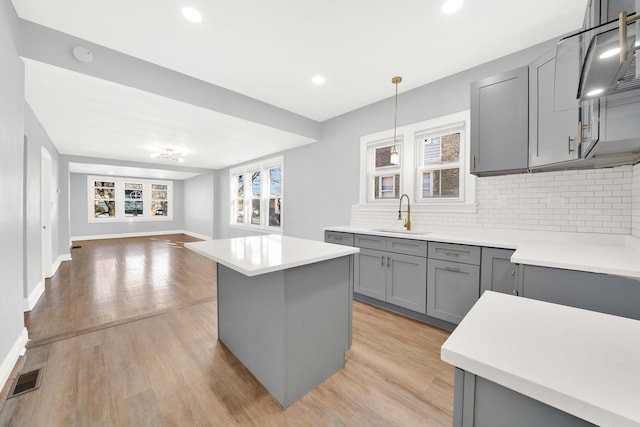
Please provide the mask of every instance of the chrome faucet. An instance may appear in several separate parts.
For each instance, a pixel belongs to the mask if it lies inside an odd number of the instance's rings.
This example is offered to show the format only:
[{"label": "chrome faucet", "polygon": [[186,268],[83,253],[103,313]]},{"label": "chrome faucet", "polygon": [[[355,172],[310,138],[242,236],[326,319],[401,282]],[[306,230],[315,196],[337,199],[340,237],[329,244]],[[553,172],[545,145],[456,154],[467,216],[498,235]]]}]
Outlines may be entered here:
[{"label": "chrome faucet", "polygon": [[399,203],[398,218],[398,220],[402,220],[402,210],[401,212],[402,200],[405,196],[407,200],[407,218],[404,223],[404,228],[405,226],[406,230],[411,230],[410,211],[410,201],[409,196],[405,193],[401,195]]}]

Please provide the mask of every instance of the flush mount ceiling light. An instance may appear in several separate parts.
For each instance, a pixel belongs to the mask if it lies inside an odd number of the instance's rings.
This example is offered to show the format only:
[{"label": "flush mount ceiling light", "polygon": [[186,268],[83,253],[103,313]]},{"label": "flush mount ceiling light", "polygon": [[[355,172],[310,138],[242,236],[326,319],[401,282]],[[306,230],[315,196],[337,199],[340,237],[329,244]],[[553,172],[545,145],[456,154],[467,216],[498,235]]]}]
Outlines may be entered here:
[{"label": "flush mount ceiling light", "polygon": [[402,82],[402,76],[397,76],[392,78],[392,82],[395,86],[395,98],[394,121],[394,125],[393,146],[390,155],[390,163],[393,165],[399,165],[399,155],[397,151],[396,144],[397,119],[397,111],[398,89],[398,84]]},{"label": "flush mount ceiling light", "polygon": [[320,75],[317,75],[312,78],[312,82],[317,85],[320,85],[324,83],[325,82],[325,78],[324,77]]},{"label": "flush mount ceiling light", "polygon": [[81,46],[77,46],[72,49],[72,53],[75,59],[83,63],[90,63],[94,60],[93,54],[90,50]]},{"label": "flush mount ceiling light", "polygon": [[184,162],[184,158],[183,158],[181,153],[177,152],[174,152],[173,149],[167,148],[166,148],[164,152],[156,153],[151,155],[151,157],[157,159],[174,161],[179,162]]},{"label": "flush mount ceiling light", "polygon": [[192,22],[201,22],[202,20],[202,14],[197,10],[191,7],[183,7],[181,11],[182,11],[183,16],[188,20]]},{"label": "flush mount ceiling light", "polygon": [[461,9],[463,4],[463,0],[448,0],[442,5],[441,10],[443,14],[452,14],[460,10]]}]

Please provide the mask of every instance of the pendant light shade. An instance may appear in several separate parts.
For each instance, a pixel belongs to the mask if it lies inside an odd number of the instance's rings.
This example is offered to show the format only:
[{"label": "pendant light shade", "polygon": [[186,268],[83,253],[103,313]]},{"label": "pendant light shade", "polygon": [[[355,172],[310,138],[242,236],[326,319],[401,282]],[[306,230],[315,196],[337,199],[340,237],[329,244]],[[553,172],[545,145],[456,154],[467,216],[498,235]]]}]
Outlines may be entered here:
[{"label": "pendant light shade", "polygon": [[396,143],[397,117],[397,112],[398,90],[398,84],[402,82],[402,77],[397,76],[392,78],[392,82],[395,86],[395,98],[394,121],[394,125],[393,146],[390,155],[390,163],[393,165],[399,165],[399,155],[397,151]]}]

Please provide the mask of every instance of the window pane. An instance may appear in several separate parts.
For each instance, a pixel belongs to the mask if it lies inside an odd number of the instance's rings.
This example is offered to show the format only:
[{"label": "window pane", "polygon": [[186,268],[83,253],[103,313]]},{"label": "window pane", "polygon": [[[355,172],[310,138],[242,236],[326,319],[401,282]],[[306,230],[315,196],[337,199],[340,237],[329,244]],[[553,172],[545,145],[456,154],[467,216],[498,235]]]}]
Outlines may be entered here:
[{"label": "window pane", "polygon": [[125,184],[125,199],[130,199],[141,200],[143,197],[142,192],[143,186],[142,184],[126,183]]},{"label": "window pane", "polygon": [[109,188],[95,188],[95,199],[100,200],[115,200],[115,189]]},{"label": "window pane", "polygon": [[251,202],[251,224],[256,225],[260,225],[260,200],[258,199],[252,199]]},{"label": "window pane", "polygon": [[168,203],[167,201],[159,200],[154,200],[152,203],[151,212],[153,216],[168,216]]},{"label": "window pane", "polygon": [[125,216],[129,217],[142,216],[143,214],[143,202],[139,201],[125,200]]},{"label": "window pane", "polygon": [[400,187],[400,174],[395,175],[381,176],[374,176],[374,199],[396,199],[399,197]]},{"label": "window pane", "polygon": [[156,184],[152,184],[152,197],[153,199],[157,199],[166,200],[167,198],[167,185]]},{"label": "window pane", "polygon": [[94,214],[95,218],[104,218],[115,217],[115,201],[111,200],[112,201],[106,200],[94,200]]},{"label": "window pane", "polygon": [[427,172],[423,173],[422,194],[422,198],[454,198],[459,196],[459,169],[457,168]]},{"label": "window pane", "polygon": [[281,197],[281,167],[269,169],[270,195],[276,197]]},{"label": "window pane", "polygon": [[252,173],[252,192],[253,196],[258,197],[260,197],[260,186],[261,188],[260,181],[260,172],[256,172]]},{"label": "window pane", "polygon": [[[386,146],[375,149],[375,168],[388,167],[388,166],[399,167],[399,165],[395,165],[391,164],[390,159],[392,148],[392,146]],[[400,144],[396,144],[396,149],[398,153],[400,161],[399,164],[401,163],[400,152]]]},{"label": "window pane", "polygon": [[269,226],[276,227],[280,227],[281,199],[279,198],[271,198],[269,201]]},{"label": "window pane", "polygon": [[236,201],[236,223],[243,224],[244,222],[244,201],[245,200],[241,199]]},{"label": "window pane", "polygon": [[242,175],[238,175],[240,176],[237,176],[237,197],[240,199],[244,198],[244,179]]},{"label": "window pane", "polygon": [[424,138],[423,149],[424,147],[424,165],[430,164],[439,163],[442,161],[441,138]]},{"label": "window pane", "polygon": [[114,188],[115,186],[115,182],[108,182],[94,181],[94,187],[107,187]]}]

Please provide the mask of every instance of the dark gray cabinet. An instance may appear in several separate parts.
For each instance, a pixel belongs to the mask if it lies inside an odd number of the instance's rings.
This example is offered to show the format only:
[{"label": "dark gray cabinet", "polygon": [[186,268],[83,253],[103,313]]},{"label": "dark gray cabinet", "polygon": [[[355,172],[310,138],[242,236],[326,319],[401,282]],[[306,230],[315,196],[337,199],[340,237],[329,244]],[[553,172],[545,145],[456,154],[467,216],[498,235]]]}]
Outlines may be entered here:
[{"label": "dark gray cabinet", "polygon": [[527,170],[528,164],[528,67],[524,67],[471,83],[471,173],[479,175],[501,172],[515,172]]},{"label": "dark gray cabinet", "polygon": [[636,9],[635,0],[590,0],[587,5],[584,22],[584,28],[590,28],[618,19],[620,11],[626,10],[629,13],[634,12]]},{"label": "dark gray cabinet", "polygon": [[427,242],[418,240],[391,238],[367,235],[355,235],[355,245],[361,248],[360,252],[355,261],[355,275],[354,292],[363,295],[420,313],[426,314],[427,261]]},{"label": "dark gray cabinet", "polygon": [[636,319],[640,319],[640,280],[603,274],[535,266],[525,265],[522,268],[522,296],[529,298],[585,309]]},{"label": "dark gray cabinet", "polygon": [[517,286],[518,282],[519,265],[511,263],[510,259],[515,250],[482,247],[481,269],[480,290],[480,296],[484,291],[488,290],[510,294],[518,294]]},{"label": "dark gray cabinet", "polygon": [[[529,64],[529,165],[533,168],[577,159],[579,155],[578,133],[580,125],[578,100],[570,104],[564,96],[557,96],[556,89],[566,86],[577,87],[578,73],[563,73],[556,82],[556,47]],[[565,82],[562,81],[561,76],[574,80]]]},{"label": "dark gray cabinet", "polygon": [[480,248],[472,246],[430,242],[427,281],[427,315],[452,323],[458,324],[477,300],[479,296],[480,266]]}]

